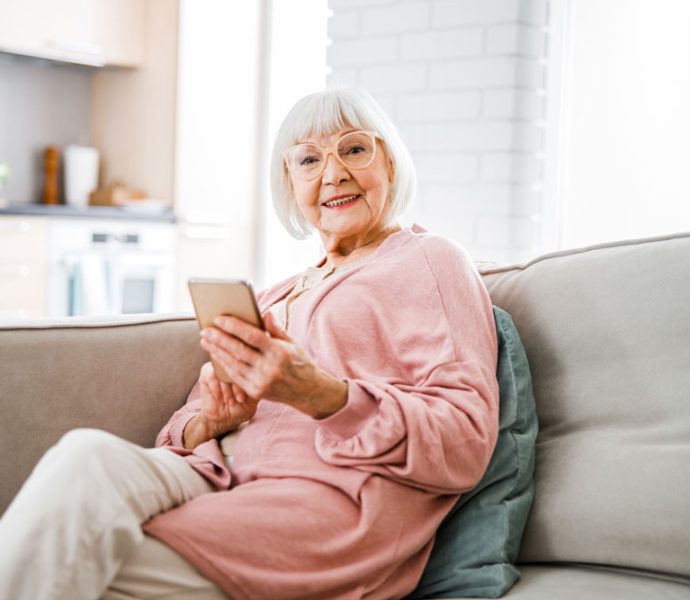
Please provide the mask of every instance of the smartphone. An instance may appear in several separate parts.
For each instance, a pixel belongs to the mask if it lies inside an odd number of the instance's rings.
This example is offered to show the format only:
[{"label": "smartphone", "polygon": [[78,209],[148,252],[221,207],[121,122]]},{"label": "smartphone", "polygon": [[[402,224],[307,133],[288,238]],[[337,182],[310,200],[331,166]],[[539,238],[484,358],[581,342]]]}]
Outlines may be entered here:
[{"label": "smartphone", "polygon": [[[249,281],[242,279],[190,278],[188,284],[198,323],[200,329],[212,326],[215,318],[222,315],[229,315],[237,317],[259,328],[265,329],[252,286]],[[212,359],[215,372],[219,380],[229,382],[231,381],[223,369]]]}]

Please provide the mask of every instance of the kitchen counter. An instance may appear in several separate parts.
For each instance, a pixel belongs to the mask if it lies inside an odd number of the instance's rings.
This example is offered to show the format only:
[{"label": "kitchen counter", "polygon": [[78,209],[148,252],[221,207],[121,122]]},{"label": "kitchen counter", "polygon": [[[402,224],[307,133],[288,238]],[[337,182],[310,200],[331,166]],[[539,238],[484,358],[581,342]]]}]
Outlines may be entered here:
[{"label": "kitchen counter", "polygon": [[134,209],[115,207],[105,207],[99,206],[77,207],[65,205],[50,205],[22,203],[0,206],[0,217],[14,215],[39,216],[98,219],[150,221],[176,223],[176,217],[172,210],[154,211],[142,208]]}]

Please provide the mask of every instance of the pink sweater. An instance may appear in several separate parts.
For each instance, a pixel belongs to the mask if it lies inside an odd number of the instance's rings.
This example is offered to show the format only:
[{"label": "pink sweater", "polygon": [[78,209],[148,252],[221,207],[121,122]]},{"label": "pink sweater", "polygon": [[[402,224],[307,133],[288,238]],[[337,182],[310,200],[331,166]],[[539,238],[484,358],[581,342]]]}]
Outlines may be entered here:
[{"label": "pink sweater", "polygon": [[[348,404],[335,414],[319,422],[286,405],[263,400],[238,439],[231,469],[226,468],[217,440],[208,441],[191,452],[181,448],[183,427],[201,408],[195,391],[160,433],[156,443],[186,456],[191,465],[216,485],[219,491],[201,496],[146,523],[143,530],[168,544],[234,599],[400,598],[414,589],[431,551],[435,530],[461,494],[477,484],[488,464],[497,436],[498,388],[495,375],[497,346],[491,302],[481,280],[466,254],[453,243],[415,227],[390,235],[363,266],[330,277],[306,293],[295,306],[288,332],[323,369],[348,382]],[[290,292],[298,277],[294,277],[260,294],[261,311]]]}]

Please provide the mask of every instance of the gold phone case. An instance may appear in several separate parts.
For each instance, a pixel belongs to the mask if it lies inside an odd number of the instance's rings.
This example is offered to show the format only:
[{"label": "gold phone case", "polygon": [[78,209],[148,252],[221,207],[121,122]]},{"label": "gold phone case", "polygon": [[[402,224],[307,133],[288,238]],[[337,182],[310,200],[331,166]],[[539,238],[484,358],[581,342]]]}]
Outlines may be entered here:
[{"label": "gold phone case", "polygon": [[[239,279],[192,278],[188,280],[188,284],[198,323],[200,329],[212,326],[215,318],[222,315],[233,315],[264,330],[264,325],[250,281]],[[228,374],[211,358],[217,378],[222,381],[231,382]]]}]

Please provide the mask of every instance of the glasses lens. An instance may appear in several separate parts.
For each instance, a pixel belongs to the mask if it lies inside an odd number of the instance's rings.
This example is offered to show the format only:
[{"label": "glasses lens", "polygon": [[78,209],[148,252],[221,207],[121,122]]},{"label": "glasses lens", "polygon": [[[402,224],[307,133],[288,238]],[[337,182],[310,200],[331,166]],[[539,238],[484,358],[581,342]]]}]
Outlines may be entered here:
[{"label": "glasses lens", "polygon": [[290,169],[295,173],[303,177],[307,177],[320,171],[323,161],[323,153],[320,147],[313,144],[303,143],[292,147],[289,151],[287,158]]},{"label": "glasses lens", "polygon": [[373,160],[375,149],[375,141],[373,136],[367,133],[359,132],[352,132],[342,137],[338,142],[337,151],[340,158],[347,166],[354,168],[363,168],[369,165]]}]

